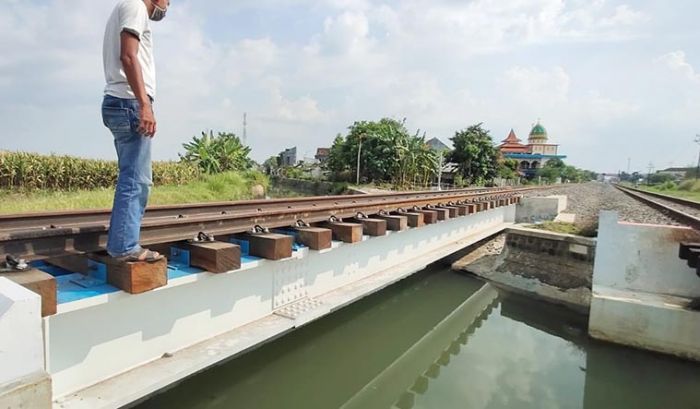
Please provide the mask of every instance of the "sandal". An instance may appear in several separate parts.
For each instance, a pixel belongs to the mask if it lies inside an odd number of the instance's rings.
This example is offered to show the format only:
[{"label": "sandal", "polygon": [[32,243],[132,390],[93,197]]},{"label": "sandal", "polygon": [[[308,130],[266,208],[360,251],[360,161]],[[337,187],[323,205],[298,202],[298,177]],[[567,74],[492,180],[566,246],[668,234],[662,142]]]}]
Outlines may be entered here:
[{"label": "sandal", "polygon": [[142,262],[151,263],[159,261],[165,258],[163,255],[157,252],[143,248],[137,252],[124,256],[116,258],[124,262]]}]

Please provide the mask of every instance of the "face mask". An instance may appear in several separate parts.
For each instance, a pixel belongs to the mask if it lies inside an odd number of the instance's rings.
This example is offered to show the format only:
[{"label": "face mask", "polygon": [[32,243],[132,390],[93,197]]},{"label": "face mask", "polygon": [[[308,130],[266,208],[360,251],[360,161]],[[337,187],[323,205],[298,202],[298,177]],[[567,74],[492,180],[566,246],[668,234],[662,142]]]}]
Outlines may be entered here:
[{"label": "face mask", "polygon": [[162,8],[160,7],[156,4],[152,2],[154,9],[152,14],[149,18],[153,21],[161,21],[166,16],[167,8]]}]

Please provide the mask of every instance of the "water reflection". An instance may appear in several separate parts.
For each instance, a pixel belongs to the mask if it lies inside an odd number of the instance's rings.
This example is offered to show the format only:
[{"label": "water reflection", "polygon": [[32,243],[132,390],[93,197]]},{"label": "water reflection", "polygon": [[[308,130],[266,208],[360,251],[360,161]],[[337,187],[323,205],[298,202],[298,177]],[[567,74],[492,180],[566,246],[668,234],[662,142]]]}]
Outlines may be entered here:
[{"label": "water reflection", "polygon": [[700,408],[700,366],[646,353],[589,341],[585,332],[586,320],[565,310],[507,294],[502,294],[476,280],[433,268],[240,358],[205,372],[142,404],[140,408],[305,408],[547,408]]}]

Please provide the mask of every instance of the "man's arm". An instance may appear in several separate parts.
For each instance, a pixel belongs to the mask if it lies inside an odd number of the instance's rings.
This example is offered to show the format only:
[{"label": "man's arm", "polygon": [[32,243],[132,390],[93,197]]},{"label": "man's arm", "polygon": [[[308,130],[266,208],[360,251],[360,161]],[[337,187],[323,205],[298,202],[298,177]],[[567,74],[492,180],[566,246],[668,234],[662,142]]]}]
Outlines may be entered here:
[{"label": "man's arm", "polygon": [[140,117],[139,132],[145,136],[153,137],[156,132],[156,121],[154,116],[150,99],[146,92],[143,78],[142,69],[137,57],[139,48],[139,39],[133,34],[123,30],[120,36],[121,40],[121,49],[120,58],[129,84],[140,106]]}]

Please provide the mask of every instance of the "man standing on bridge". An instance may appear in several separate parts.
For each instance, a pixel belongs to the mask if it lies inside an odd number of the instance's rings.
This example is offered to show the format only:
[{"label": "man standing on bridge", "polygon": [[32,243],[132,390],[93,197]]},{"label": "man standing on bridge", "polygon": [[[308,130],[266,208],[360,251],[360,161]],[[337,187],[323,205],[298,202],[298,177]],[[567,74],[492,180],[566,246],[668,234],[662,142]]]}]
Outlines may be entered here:
[{"label": "man standing on bridge", "polygon": [[103,122],[113,135],[118,159],[119,173],[111,216],[107,247],[108,254],[126,261],[143,261],[152,262],[164,258],[159,253],[142,248],[139,244],[140,229],[152,182],[151,143],[156,131],[156,123],[152,106],[156,93],[155,69],[150,21],[161,21],[165,16],[170,0],[120,0],[114,9],[107,23],[103,46],[103,59],[106,84],[102,109]]}]

